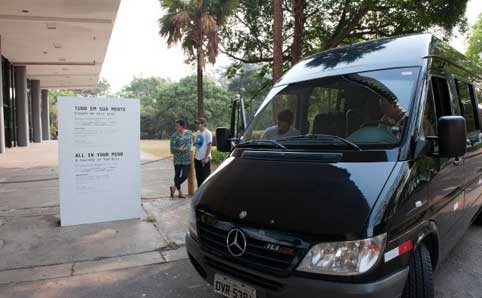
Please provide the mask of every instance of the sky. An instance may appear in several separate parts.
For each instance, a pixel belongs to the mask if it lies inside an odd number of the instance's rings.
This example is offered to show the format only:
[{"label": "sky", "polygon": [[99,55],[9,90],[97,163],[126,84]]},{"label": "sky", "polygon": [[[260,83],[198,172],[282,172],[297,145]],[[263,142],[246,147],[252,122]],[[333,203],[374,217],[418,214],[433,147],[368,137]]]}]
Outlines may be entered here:
[{"label": "sky", "polygon": [[[159,36],[158,20],[163,13],[159,5],[159,0],[121,0],[121,4],[119,9],[104,63],[100,76],[107,79],[111,85],[112,91],[116,92],[126,85],[135,77],[146,77],[155,76],[176,81],[195,72],[195,68],[185,63],[186,58],[180,46],[168,47],[164,39]],[[482,10],[482,0],[469,0],[466,15],[470,27],[474,24]],[[460,51],[465,52],[467,45],[465,36],[457,32],[450,44]],[[221,54],[215,66],[207,65],[207,72],[213,72],[217,69],[221,69],[230,64],[230,59]]]}]

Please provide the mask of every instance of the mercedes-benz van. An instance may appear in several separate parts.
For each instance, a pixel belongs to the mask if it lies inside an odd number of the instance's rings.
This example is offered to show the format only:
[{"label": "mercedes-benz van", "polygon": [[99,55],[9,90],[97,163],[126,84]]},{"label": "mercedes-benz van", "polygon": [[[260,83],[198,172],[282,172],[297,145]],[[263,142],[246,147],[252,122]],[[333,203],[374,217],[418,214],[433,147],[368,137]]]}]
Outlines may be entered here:
[{"label": "mercedes-benz van", "polygon": [[409,298],[433,297],[432,272],[473,222],[481,222],[482,158],[480,113],[482,72],[461,54],[430,34],[419,34],[355,44],[323,52],[303,60],[286,73],[273,88],[248,125],[244,125],[243,103],[239,100],[234,103],[231,128],[217,128],[217,150],[232,152],[230,156],[198,190],[193,198],[186,244],[191,262],[201,276],[213,285],[215,292],[230,298],[300,297],[333,298],[357,297],[384,298],[404,297]]}]

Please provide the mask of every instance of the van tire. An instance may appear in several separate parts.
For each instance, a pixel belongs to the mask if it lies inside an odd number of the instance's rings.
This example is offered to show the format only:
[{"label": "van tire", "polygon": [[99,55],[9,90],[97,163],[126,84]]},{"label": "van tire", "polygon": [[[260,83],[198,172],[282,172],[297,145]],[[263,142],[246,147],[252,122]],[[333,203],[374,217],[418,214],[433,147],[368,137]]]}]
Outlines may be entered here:
[{"label": "van tire", "polygon": [[410,257],[410,261],[409,272],[407,280],[402,297],[403,298],[434,298],[433,277],[431,257],[426,245],[422,243],[419,248],[412,253]]}]

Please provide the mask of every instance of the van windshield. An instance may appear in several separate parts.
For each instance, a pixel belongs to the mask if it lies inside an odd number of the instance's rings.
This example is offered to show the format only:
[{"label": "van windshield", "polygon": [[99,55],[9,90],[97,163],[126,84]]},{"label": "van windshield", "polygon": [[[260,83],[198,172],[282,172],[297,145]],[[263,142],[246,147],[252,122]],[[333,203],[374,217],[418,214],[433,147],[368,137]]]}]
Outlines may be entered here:
[{"label": "van windshield", "polygon": [[397,146],[400,142],[408,117],[409,109],[419,73],[419,67],[412,68],[401,68],[348,74],[292,84],[287,86],[277,93],[267,100],[257,113],[244,134],[241,145],[250,146],[275,144],[279,148],[302,147],[323,149],[330,147],[357,150],[369,148],[389,148]]}]

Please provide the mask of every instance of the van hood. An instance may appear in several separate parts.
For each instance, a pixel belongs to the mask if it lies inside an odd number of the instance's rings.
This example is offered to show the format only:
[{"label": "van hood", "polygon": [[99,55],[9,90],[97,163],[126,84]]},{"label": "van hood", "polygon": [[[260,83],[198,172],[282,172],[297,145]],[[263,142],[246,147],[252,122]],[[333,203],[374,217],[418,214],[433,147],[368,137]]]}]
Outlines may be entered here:
[{"label": "van hood", "polygon": [[[212,214],[220,219],[258,228],[274,230],[319,238],[346,240],[360,237],[372,209],[396,162],[340,162],[334,163],[261,160],[248,159],[240,157],[230,157],[209,177],[197,192],[194,201],[196,208]],[[247,215],[242,220],[239,214],[245,210]]]}]

